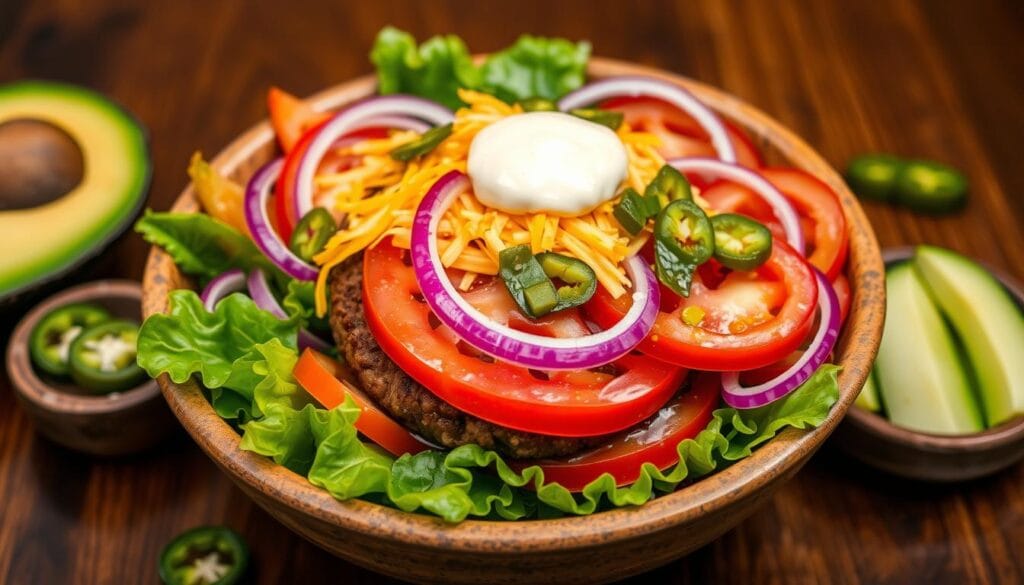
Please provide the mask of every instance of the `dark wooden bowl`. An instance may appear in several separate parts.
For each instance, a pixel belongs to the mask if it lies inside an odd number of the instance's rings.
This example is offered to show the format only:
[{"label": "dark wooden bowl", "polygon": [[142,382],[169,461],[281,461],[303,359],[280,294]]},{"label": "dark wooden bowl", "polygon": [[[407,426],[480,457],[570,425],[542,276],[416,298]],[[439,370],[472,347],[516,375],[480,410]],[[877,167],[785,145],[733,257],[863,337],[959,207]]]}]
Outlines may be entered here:
[{"label": "dark wooden bowl", "polygon": [[[850,319],[836,352],[843,369],[839,379],[842,396],[825,422],[812,432],[788,430],[746,459],[721,472],[644,505],[582,517],[512,523],[472,520],[456,525],[358,500],[341,502],[271,460],[239,449],[239,436],[219,418],[194,382],[178,385],[163,377],[159,381],[171,408],[199,445],[247,494],[283,524],[332,553],[373,570],[414,581],[444,583],[595,583],[609,581],[648,570],[684,555],[720,536],[754,511],[782,483],[793,476],[836,427],[864,383],[880,341],[885,306],[883,269],[876,240],[861,210],[837,173],[801,139],[761,112],[720,91],[685,78],[634,65],[593,58],[589,72],[592,78],[629,74],[653,75],[685,86],[726,117],[744,127],[776,162],[787,162],[817,175],[838,193],[850,224],[849,274],[854,296]],[[215,168],[243,182],[258,168],[276,154],[271,126],[264,122],[242,135],[214,160]],[[144,283],[144,315],[166,311],[169,291],[189,285],[166,254],[154,248],[149,258]],[[370,75],[316,94],[310,101],[319,110],[334,108],[375,92],[375,79]],[[195,211],[198,207],[191,188],[187,188],[173,207],[179,211]]]},{"label": "dark wooden bowl", "polygon": [[49,298],[29,311],[16,327],[8,344],[6,366],[20,403],[32,419],[38,431],[55,442],[77,451],[104,456],[124,455],[148,448],[167,435],[173,428],[173,421],[154,380],[147,380],[138,386],[123,392],[100,395],[91,394],[69,382],[63,382],[38,374],[31,365],[27,344],[32,331],[41,318],[54,309],[71,303],[86,302],[102,306],[116,317],[139,320],[141,312],[141,287],[137,282],[117,280],[103,280],[80,285]]},{"label": "dark wooden bowl", "polygon": [[[980,433],[958,436],[928,434],[898,427],[884,417],[857,407],[850,409],[848,415],[836,433],[836,443],[849,455],[867,464],[892,474],[912,479],[939,482],[956,482],[974,479],[1000,471],[1024,458],[1024,416],[1017,417],[998,426]],[[1016,300],[1019,306],[1024,307],[1024,287],[1004,272],[985,266]],[[913,246],[885,249],[883,256],[886,265],[908,260],[915,254]]]}]

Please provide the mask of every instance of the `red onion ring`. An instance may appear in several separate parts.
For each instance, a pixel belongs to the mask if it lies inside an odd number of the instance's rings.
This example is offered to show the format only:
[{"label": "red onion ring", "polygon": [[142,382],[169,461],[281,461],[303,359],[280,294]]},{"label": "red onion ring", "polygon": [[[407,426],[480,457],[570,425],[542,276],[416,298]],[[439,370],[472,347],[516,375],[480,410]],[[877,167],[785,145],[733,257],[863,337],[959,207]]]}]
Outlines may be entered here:
[{"label": "red onion ring", "polygon": [[[255,268],[250,273],[247,280],[247,284],[250,296],[259,308],[270,313],[279,319],[284,320],[288,318],[286,311],[282,308],[274,296],[264,272],[260,268]],[[310,347],[322,352],[330,349],[330,345],[320,338],[303,327],[298,331],[297,344],[300,351]]]},{"label": "red onion ring", "polygon": [[554,338],[525,333],[495,322],[484,315],[461,296],[450,281],[440,260],[436,234],[440,220],[451,203],[471,185],[468,176],[458,171],[451,171],[434,183],[418,207],[413,222],[411,237],[411,254],[413,267],[424,298],[439,320],[468,344],[498,359],[521,366],[549,370],[587,369],[609,363],[628,353],[645,338],[652,328],[659,311],[660,295],[658,282],[646,262],[637,255],[625,260],[626,271],[634,284],[632,307],[621,320],[608,330],[577,338]]},{"label": "red onion ring", "polygon": [[217,303],[223,298],[231,293],[246,289],[246,278],[244,272],[239,269],[232,269],[222,273],[211,280],[204,288],[200,297],[206,311],[213,312]]},{"label": "red onion ring", "polygon": [[564,111],[587,106],[615,97],[622,96],[638,97],[643,96],[656,98],[667,102],[682,110],[693,118],[710,137],[712,145],[721,160],[731,163],[737,163],[736,154],[728,133],[716,114],[688,91],[677,85],[657,78],[641,76],[618,76],[591,83],[564,96],[558,103],[559,108]]},{"label": "red onion ring", "polygon": [[786,197],[766,179],[754,171],[738,165],[726,163],[716,159],[700,157],[674,158],[666,162],[682,173],[693,173],[728,180],[742,185],[752,190],[762,197],[772,208],[781,223],[786,235],[787,242],[802,255],[805,253],[805,242],[798,215]]},{"label": "red onion ring", "polygon": [[453,120],[453,113],[443,106],[429,100],[412,96],[396,94],[392,95],[372,97],[356,103],[334,115],[321,129],[309,144],[307,149],[301,158],[295,176],[293,190],[298,207],[296,217],[301,218],[313,208],[314,178],[321,161],[331,147],[338,139],[360,127],[365,128],[370,120],[396,116],[403,119],[418,118],[435,125],[447,124]]},{"label": "red onion ring", "polygon": [[288,275],[299,280],[316,280],[319,270],[296,256],[281,239],[271,223],[267,213],[267,202],[274,182],[280,174],[283,164],[283,159],[279,158],[258,169],[247,185],[244,201],[244,213],[248,229],[254,241],[264,254],[279,268]]},{"label": "red onion ring", "polygon": [[816,277],[819,290],[818,301],[820,312],[818,328],[808,348],[794,364],[776,378],[751,387],[745,387],[740,384],[738,372],[726,372],[721,375],[722,391],[723,399],[728,405],[738,409],[756,408],[777,400],[789,394],[809,379],[820,366],[826,362],[838,338],[840,327],[840,308],[837,296],[827,277],[818,270],[812,267]]},{"label": "red onion ring", "polygon": [[[348,134],[368,128],[378,127],[408,130],[423,133],[430,129],[430,125],[425,122],[415,119],[402,116],[384,115],[372,117],[353,123],[341,137],[330,146],[334,148],[341,148],[349,146],[364,139],[357,137],[349,137]],[[294,197],[291,202],[293,215],[297,218],[301,218],[315,206],[312,199],[313,189],[308,191],[310,197],[307,201],[301,197]]]}]

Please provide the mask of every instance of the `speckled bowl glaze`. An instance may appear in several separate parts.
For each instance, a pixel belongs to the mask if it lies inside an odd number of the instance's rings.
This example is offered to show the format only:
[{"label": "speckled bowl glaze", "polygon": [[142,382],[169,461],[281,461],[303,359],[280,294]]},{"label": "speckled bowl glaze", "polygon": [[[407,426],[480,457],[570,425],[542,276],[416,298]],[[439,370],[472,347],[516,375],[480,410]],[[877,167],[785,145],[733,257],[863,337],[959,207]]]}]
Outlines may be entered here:
[{"label": "speckled bowl glaze", "polygon": [[[724,116],[746,129],[772,161],[804,168],[830,185],[839,195],[850,224],[849,276],[854,296],[851,313],[836,354],[843,370],[840,376],[841,398],[824,423],[812,432],[787,430],[748,458],[716,474],[642,506],[581,517],[511,523],[471,520],[452,526],[432,517],[406,513],[363,501],[338,502],[297,475],[263,457],[239,450],[239,436],[217,416],[195,383],[177,385],[162,377],[159,381],[171,408],[199,445],[254,500],[287,527],[342,558],[380,572],[421,583],[595,583],[611,581],[648,570],[682,556],[715,539],[753,512],[777,487],[794,475],[837,426],[863,384],[879,344],[885,308],[883,270],[877,243],[865,216],[837,173],[802,140],[763,113],[722,92],[688,79],[629,64],[594,58],[588,71],[592,79],[625,74],[653,75],[684,86]],[[276,153],[270,124],[262,123],[241,136],[214,159],[215,167],[241,182]],[[144,315],[165,311],[170,290],[191,286],[166,254],[154,248],[149,258],[144,281]],[[370,75],[329,89],[310,98],[316,109],[331,109],[373,93],[376,81]],[[197,204],[190,187],[177,200],[175,211],[196,211]]]},{"label": "speckled bowl glaze", "polygon": [[[1024,459],[1024,416],[1018,416],[997,426],[979,433],[956,436],[928,434],[898,427],[882,416],[856,407],[851,409],[837,431],[835,441],[842,450],[852,457],[891,474],[915,480],[950,483],[971,480],[998,472]],[[1000,281],[1020,307],[1024,307],[1024,286],[1002,271],[986,266],[987,270]],[[883,260],[887,266],[911,259],[916,251],[912,246],[884,249]]]}]

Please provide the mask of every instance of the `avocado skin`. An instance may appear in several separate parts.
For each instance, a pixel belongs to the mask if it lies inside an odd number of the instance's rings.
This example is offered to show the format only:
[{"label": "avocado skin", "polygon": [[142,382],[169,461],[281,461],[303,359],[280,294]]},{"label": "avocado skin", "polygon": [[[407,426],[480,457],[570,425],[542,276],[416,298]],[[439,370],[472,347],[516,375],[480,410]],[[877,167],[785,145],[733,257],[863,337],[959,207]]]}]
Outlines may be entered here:
[{"label": "avocado skin", "polygon": [[[52,81],[26,80],[0,85],[0,122],[25,117],[44,119],[76,136],[74,120],[67,125],[62,118],[65,114],[58,103],[67,102],[73,118],[89,110],[94,127],[106,126],[104,131],[91,134],[116,134],[123,148],[102,150],[103,155],[93,151],[91,164],[119,165],[131,170],[120,188],[112,189],[108,185],[91,193],[96,198],[117,199],[118,205],[98,221],[88,222],[87,226],[71,225],[71,220],[38,222],[40,234],[65,234],[70,231],[78,232],[77,241],[63,241],[61,252],[34,265],[22,266],[17,274],[0,270],[0,308],[8,308],[26,299],[37,297],[40,291],[51,289],[62,280],[84,272],[107,247],[130,227],[144,207],[152,176],[152,167],[147,130],[132,113],[103,95],[84,87]],[[39,111],[12,117],[9,111],[39,101]],[[11,212],[0,211],[0,229],[12,220]],[[72,193],[89,188],[91,183],[87,177]],[[49,241],[38,238],[32,241],[33,247],[46,246]],[[59,200],[45,206],[55,208],[60,206]]]},{"label": "avocado skin", "polygon": [[932,299],[942,311],[959,337],[977,380],[976,391],[988,426],[995,426],[1024,412],[1024,313],[1000,282],[982,266],[953,251],[932,246],[919,246],[916,252],[913,266],[926,285]]}]

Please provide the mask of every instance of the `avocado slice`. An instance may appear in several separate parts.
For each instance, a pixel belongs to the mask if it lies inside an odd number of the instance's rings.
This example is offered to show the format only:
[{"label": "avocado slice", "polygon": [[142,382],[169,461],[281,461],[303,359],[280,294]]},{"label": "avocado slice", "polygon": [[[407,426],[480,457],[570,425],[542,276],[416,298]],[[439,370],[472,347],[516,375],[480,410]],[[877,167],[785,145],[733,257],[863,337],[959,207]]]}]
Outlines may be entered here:
[{"label": "avocado slice", "polygon": [[971,363],[978,382],[978,394],[988,426],[995,426],[1024,411],[1024,314],[1000,282],[978,264],[950,250],[929,246],[919,246],[914,261],[915,267],[930,291],[934,301],[946,316],[962,342]]},{"label": "avocado slice", "polygon": [[855,402],[855,406],[873,412],[879,412],[881,409],[881,405],[876,382],[874,369],[871,370]]},{"label": "avocado slice", "polygon": [[131,115],[98,93],[72,85],[39,81],[23,81],[0,86],[0,259],[0,303],[38,284],[57,278],[99,252],[126,229],[142,207],[152,171],[145,131]]},{"label": "avocado slice", "polygon": [[896,425],[913,430],[938,434],[967,434],[982,430],[983,423],[972,393],[968,378],[958,356],[953,337],[912,266],[907,262],[889,268],[886,276],[887,294],[887,315],[882,339],[875,365],[879,389],[890,420]]}]

